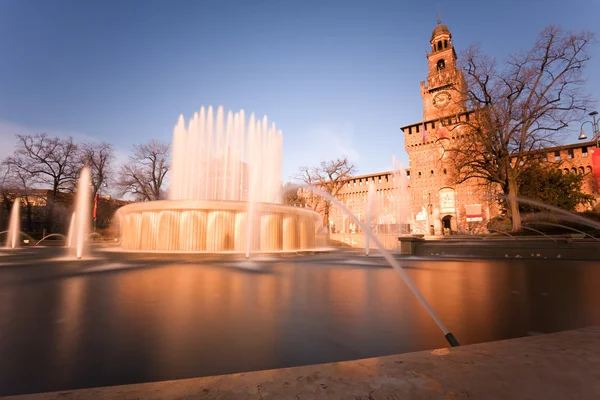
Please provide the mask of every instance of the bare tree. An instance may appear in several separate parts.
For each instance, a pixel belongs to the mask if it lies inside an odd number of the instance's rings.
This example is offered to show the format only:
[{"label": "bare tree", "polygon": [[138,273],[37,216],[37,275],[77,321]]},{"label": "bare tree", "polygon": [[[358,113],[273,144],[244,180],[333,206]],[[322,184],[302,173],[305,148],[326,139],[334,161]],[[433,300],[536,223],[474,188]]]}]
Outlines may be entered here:
[{"label": "bare tree", "polygon": [[[315,186],[328,193],[333,197],[337,196],[339,192],[343,187],[343,181],[352,176],[356,171],[355,166],[345,157],[333,160],[321,162],[319,166],[311,167],[301,167],[296,178],[307,184]],[[329,218],[332,202],[328,199],[317,195],[309,190],[310,196],[307,200],[308,205],[314,210],[322,213],[324,226],[329,230]]]},{"label": "bare tree", "polygon": [[299,189],[293,190],[289,188],[293,185],[291,182],[287,182],[287,183],[283,185],[282,189],[284,192],[283,200],[284,204],[299,207],[305,207],[307,203],[307,199],[299,194]]},{"label": "bare tree", "polygon": [[585,111],[591,104],[583,89],[584,80],[582,72],[589,59],[588,48],[594,36],[588,32],[573,34],[551,26],[543,30],[534,45],[529,51],[511,56],[500,69],[495,61],[482,53],[478,46],[472,46],[461,57],[462,68],[466,77],[467,91],[466,95],[470,118],[459,120],[452,130],[453,140],[444,140],[447,159],[453,164],[456,183],[461,183],[470,179],[497,185],[506,196],[509,214],[512,218],[512,230],[521,230],[521,220],[517,203],[519,176],[531,165],[537,162],[540,152],[534,151],[557,144],[563,129],[571,123],[582,119]]},{"label": "bare tree", "polygon": [[122,165],[120,170],[119,179],[117,184],[123,194],[129,193],[133,195],[136,199],[144,201],[158,200],[164,197],[163,192],[163,184],[170,165],[169,156],[169,145],[153,140],[145,144],[134,146],[134,154],[129,157],[129,161]]},{"label": "bare tree", "polygon": [[12,172],[28,179],[31,185],[39,185],[50,186],[50,195],[47,200],[46,225],[47,232],[53,232],[54,224],[54,206],[57,195],[60,190],[72,189],[80,168],[77,155],[77,147],[72,138],[64,139],[57,137],[50,137],[46,133],[31,135],[16,135],[18,140],[13,156],[8,157],[5,162]]},{"label": "bare tree", "polygon": [[36,177],[21,169],[12,167],[3,163],[6,168],[3,172],[0,185],[1,196],[7,212],[18,196],[24,207],[25,213],[27,220],[26,230],[29,232],[33,231],[33,212],[35,204],[40,202],[40,191],[36,191],[34,187]]},{"label": "bare tree", "polygon": [[99,192],[101,188],[111,183],[112,175],[112,164],[115,158],[114,153],[114,148],[112,145],[105,142],[91,142],[89,143],[84,143],[81,147],[81,164],[89,166],[92,176],[93,196]]}]

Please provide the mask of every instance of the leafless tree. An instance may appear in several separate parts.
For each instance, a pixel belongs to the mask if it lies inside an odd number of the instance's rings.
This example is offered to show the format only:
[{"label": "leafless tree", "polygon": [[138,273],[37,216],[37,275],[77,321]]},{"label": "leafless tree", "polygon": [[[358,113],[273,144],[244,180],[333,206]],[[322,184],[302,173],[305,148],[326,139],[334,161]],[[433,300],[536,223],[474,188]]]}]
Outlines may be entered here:
[{"label": "leafless tree", "polygon": [[0,192],[7,212],[17,198],[19,198],[24,207],[25,214],[27,219],[26,230],[30,232],[33,231],[33,220],[34,208],[36,204],[43,204],[43,191],[34,189],[35,183],[35,177],[23,170],[18,168],[13,168],[9,165],[3,164],[6,168],[3,172],[0,185]]},{"label": "leafless tree", "polygon": [[50,194],[47,199],[46,228],[49,232],[53,232],[54,204],[59,191],[72,189],[80,169],[80,165],[77,155],[77,147],[72,138],[64,139],[57,137],[50,137],[46,133],[31,135],[16,135],[18,140],[14,154],[4,161],[14,176],[19,176],[27,179],[29,185],[50,186]]},{"label": "leafless tree", "polygon": [[119,177],[117,184],[123,194],[130,193],[138,200],[145,201],[158,200],[164,197],[164,191],[163,187],[166,175],[169,169],[170,164],[169,155],[169,145],[153,140],[145,144],[134,146],[134,153],[125,164],[121,166]]},{"label": "leafless tree", "polygon": [[88,166],[90,169],[92,177],[93,195],[97,194],[102,189],[100,188],[110,185],[112,178],[112,164],[115,158],[114,153],[114,148],[112,145],[105,142],[89,142],[81,145],[81,163]]},{"label": "leafless tree", "polygon": [[307,199],[299,194],[299,189],[289,189],[293,185],[291,182],[287,182],[287,183],[283,185],[282,190],[284,191],[283,200],[284,204],[299,207],[305,207],[307,203]]},{"label": "leafless tree", "polygon": [[[347,157],[344,157],[333,160],[321,162],[318,166],[312,167],[301,167],[295,178],[307,184],[315,186],[328,193],[333,197],[337,196],[339,192],[343,187],[343,181],[353,175],[356,171],[355,166],[349,161]],[[307,197],[307,205],[315,211],[320,212],[323,216],[323,224],[329,231],[329,218],[332,202],[328,199],[317,195],[309,190],[309,197]]]},{"label": "leafless tree", "polygon": [[461,66],[466,79],[468,109],[472,112],[469,119],[462,118],[452,130],[453,140],[444,140],[447,158],[453,164],[456,184],[470,179],[497,185],[506,196],[508,211],[512,218],[512,228],[515,232],[521,229],[521,221],[516,196],[518,196],[517,183],[522,172],[538,160],[540,149],[557,144],[563,131],[571,123],[582,119],[591,102],[584,92],[583,70],[589,59],[588,49],[594,37],[590,32],[575,33],[565,32],[554,26],[549,26],[541,32],[533,47],[529,51],[513,55],[501,66],[483,53],[478,46],[471,46],[461,57]]}]

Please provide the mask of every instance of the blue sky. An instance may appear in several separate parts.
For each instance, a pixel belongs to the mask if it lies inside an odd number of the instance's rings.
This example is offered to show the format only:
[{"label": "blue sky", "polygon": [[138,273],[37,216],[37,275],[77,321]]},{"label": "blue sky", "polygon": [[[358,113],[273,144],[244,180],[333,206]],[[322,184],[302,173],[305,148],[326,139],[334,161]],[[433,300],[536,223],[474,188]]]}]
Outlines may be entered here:
[{"label": "blue sky", "polygon": [[[283,131],[283,180],[287,180],[302,165],[310,165],[345,154],[352,158],[361,174],[390,169],[393,154],[407,164],[400,127],[420,120],[423,111],[418,83],[426,78],[427,65],[425,55],[438,10],[450,29],[458,51],[478,41],[486,52],[500,59],[513,52],[529,48],[540,31],[551,22],[573,30],[596,30],[600,22],[600,0],[585,0],[545,0],[373,1],[329,0],[109,1],[57,1],[0,0],[0,158],[11,153],[14,134],[44,132],[115,143],[123,159],[132,145],[155,139],[169,142],[180,113],[187,119],[203,105],[223,105],[226,110],[244,110],[267,116]],[[600,98],[600,45],[594,47],[587,72],[589,92]]]}]

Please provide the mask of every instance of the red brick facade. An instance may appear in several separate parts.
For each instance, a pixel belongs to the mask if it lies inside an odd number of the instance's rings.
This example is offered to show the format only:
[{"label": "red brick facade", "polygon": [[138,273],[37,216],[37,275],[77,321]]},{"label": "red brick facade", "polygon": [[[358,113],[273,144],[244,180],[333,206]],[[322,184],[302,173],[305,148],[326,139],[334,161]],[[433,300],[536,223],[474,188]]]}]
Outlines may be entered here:
[{"label": "red brick facade", "polygon": [[[442,145],[445,140],[453,140],[453,135],[460,134],[460,127],[453,129],[457,122],[469,119],[471,115],[466,109],[466,102],[459,93],[464,93],[464,79],[456,64],[456,55],[448,26],[439,23],[433,31],[430,43],[432,52],[428,54],[428,79],[421,83],[421,94],[423,101],[423,120],[400,128],[404,134],[405,148],[409,158],[409,166],[406,170],[408,183],[407,192],[399,193],[397,187],[397,179],[391,171],[353,177],[346,182],[338,197],[361,221],[365,220],[365,207],[370,183],[375,184],[375,196],[379,218],[372,224],[383,234],[394,229],[385,228],[385,224],[400,224],[406,218],[412,232],[418,234],[485,233],[487,221],[498,214],[497,205],[492,192],[484,183],[471,180],[459,185],[454,184],[450,178],[450,165],[447,161]],[[593,141],[547,149],[546,162],[561,162],[560,168],[566,173],[576,173],[585,175],[584,191],[598,195],[598,188],[594,182],[591,153],[594,148]],[[350,233],[359,231],[344,214],[334,207],[330,214],[330,224],[336,232]],[[406,216],[397,216],[399,203],[405,209]]]}]

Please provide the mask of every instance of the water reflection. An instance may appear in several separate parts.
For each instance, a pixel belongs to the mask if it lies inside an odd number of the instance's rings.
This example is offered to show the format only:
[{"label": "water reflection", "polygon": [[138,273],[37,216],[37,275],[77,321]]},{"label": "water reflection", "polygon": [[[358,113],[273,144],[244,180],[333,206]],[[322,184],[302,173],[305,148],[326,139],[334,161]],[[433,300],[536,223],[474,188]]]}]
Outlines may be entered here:
[{"label": "water reflection", "polygon": [[[144,261],[149,268],[116,269],[99,274],[74,274],[73,268],[58,265],[22,270],[14,268],[0,270],[0,282],[13,282],[22,274],[28,274],[25,283],[0,285],[0,395],[184,378],[368,357],[447,346],[442,333],[392,269],[316,262],[307,259],[306,263],[273,262],[263,274],[219,265],[185,264],[161,265],[152,261]],[[549,332],[600,323],[600,295],[592,285],[600,276],[600,271],[591,263],[579,262],[561,263],[544,260],[508,261],[437,262],[406,260],[409,274],[428,301],[463,344],[523,336],[536,332]],[[36,279],[51,274],[55,279]]]}]

